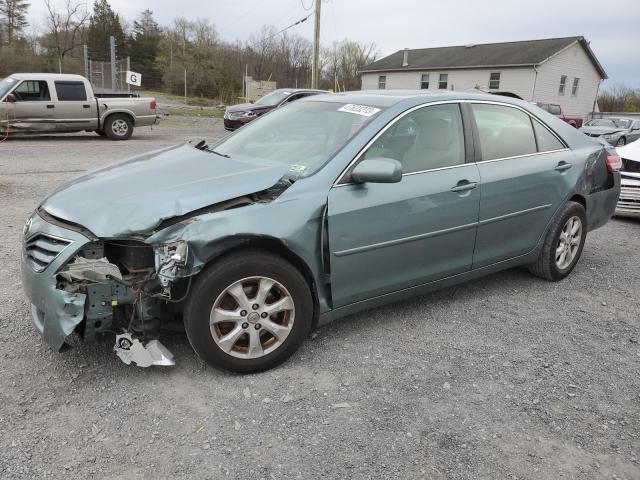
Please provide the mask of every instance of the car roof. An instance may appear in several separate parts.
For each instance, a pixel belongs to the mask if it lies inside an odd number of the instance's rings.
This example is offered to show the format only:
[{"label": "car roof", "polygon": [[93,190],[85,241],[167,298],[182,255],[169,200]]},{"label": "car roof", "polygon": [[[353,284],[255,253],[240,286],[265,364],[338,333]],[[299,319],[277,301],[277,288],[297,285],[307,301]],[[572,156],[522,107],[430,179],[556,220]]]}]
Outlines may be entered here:
[{"label": "car roof", "polygon": [[464,100],[471,100],[488,101],[504,103],[516,105],[522,105],[526,102],[511,97],[495,95],[481,92],[477,93],[446,90],[364,90],[360,91],[355,91],[312,96],[301,100],[309,102],[322,101],[326,102],[362,104],[377,107],[390,107],[401,102],[415,103],[415,104],[441,101]]},{"label": "car roof", "polygon": [[329,93],[331,93],[326,90],[313,89],[299,88],[280,88],[268,93],[279,92],[287,92],[291,93],[306,92]]},{"label": "car roof", "polygon": [[81,81],[85,81],[84,77],[80,75],[70,74],[41,73],[16,73],[8,76],[17,80],[60,80]]}]

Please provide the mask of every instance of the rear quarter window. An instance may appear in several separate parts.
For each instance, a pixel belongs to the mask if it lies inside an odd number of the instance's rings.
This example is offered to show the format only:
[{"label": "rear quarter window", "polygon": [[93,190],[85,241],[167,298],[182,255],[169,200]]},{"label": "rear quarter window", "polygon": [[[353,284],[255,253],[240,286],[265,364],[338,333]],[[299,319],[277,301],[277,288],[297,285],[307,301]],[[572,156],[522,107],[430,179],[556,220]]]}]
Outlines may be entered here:
[{"label": "rear quarter window", "polygon": [[56,81],[55,85],[58,101],[86,101],[87,99],[86,91],[85,86],[83,82],[61,81]]}]

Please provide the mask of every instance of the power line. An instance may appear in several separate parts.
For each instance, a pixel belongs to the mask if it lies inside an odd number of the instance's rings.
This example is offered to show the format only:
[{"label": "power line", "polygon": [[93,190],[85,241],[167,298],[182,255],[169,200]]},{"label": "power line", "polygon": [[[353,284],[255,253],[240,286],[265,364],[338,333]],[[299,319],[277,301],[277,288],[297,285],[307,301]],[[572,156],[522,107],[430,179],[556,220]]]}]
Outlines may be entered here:
[{"label": "power line", "polygon": [[308,15],[300,20],[299,20],[294,23],[275,33],[266,38],[265,37],[265,41],[270,39],[284,32],[289,29],[306,21],[309,17],[313,15],[314,14],[313,12]]}]

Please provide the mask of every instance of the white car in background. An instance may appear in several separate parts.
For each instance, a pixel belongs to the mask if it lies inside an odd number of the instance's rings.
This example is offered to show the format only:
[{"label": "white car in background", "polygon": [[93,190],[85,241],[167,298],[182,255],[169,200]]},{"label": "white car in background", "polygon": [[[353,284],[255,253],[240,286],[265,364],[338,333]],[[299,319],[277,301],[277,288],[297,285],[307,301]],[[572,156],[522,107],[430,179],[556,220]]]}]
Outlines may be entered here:
[{"label": "white car in background", "polygon": [[640,218],[640,140],[637,140],[627,145],[616,149],[622,159],[623,165],[621,172],[621,191],[615,214],[618,216],[624,216]]}]

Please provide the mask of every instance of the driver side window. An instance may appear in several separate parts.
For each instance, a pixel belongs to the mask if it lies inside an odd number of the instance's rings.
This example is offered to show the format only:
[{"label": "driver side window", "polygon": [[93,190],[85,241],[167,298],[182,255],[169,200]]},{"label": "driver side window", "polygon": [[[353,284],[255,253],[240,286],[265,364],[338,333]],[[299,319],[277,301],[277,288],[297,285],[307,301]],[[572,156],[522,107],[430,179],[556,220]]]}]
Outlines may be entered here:
[{"label": "driver side window", "polygon": [[36,101],[50,101],[49,89],[46,81],[28,80],[22,82],[13,92],[17,102]]},{"label": "driver side window", "polygon": [[447,167],[464,164],[464,143],[462,119],[459,104],[444,104],[420,108],[404,116],[381,135],[370,147],[365,154],[364,158],[386,157],[398,160],[402,165],[403,174]]}]

